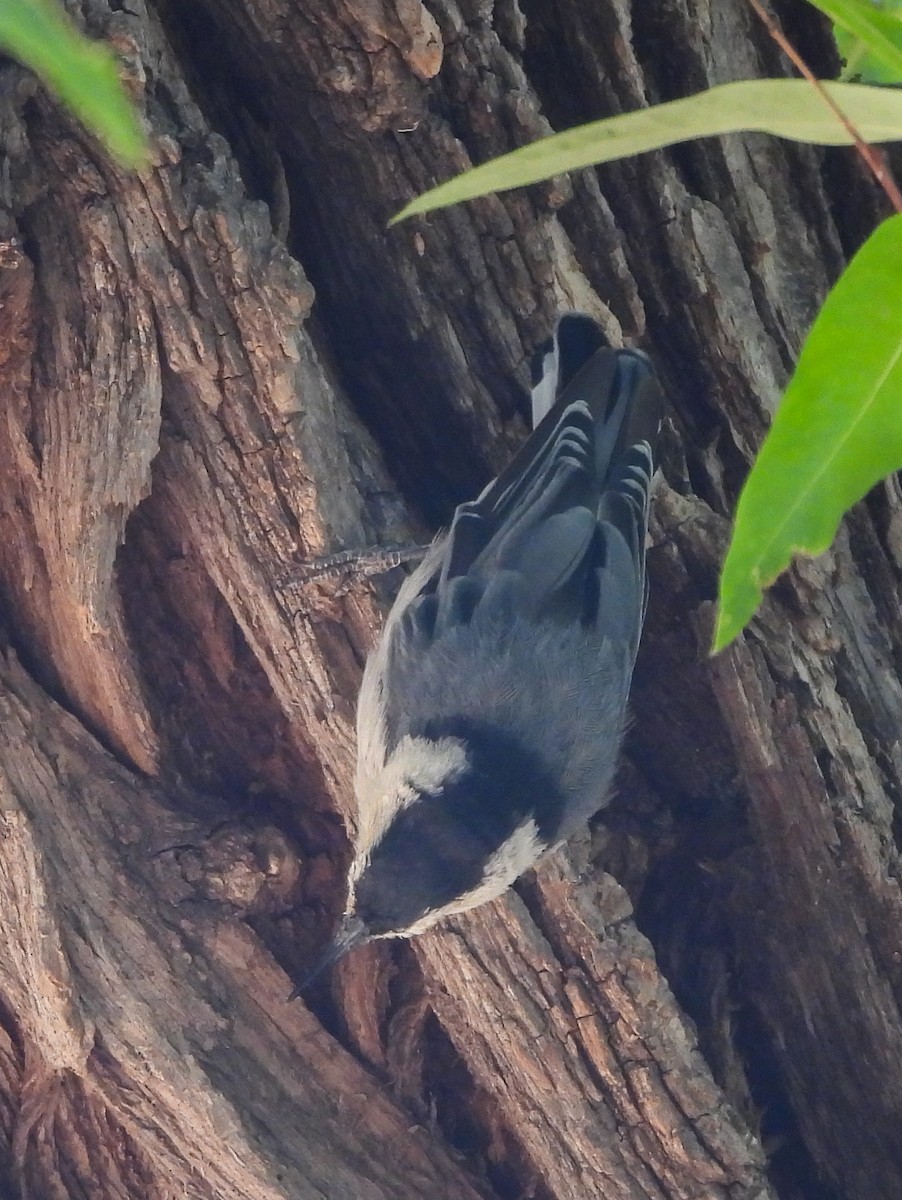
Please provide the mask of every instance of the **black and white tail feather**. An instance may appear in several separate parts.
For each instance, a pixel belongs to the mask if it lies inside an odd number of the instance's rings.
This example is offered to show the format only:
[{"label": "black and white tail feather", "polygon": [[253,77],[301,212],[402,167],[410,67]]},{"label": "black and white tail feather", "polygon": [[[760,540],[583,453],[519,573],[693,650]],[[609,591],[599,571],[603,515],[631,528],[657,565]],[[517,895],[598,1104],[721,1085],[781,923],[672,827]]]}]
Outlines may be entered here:
[{"label": "black and white tail feather", "polygon": [[439,919],[496,898],[548,848],[564,839],[607,802],[623,730],[629,688],[646,606],[645,540],[662,396],[653,368],[641,352],[611,349],[591,317],[571,313],[560,318],[554,336],[535,356],[532,398],[534,432],[508,467],[474,501],[458,507],[448,534],[439,538],[403,585],[365,672],[358,707],[357,827],[346,916],[323,965],[364,940],[420,933]]}]

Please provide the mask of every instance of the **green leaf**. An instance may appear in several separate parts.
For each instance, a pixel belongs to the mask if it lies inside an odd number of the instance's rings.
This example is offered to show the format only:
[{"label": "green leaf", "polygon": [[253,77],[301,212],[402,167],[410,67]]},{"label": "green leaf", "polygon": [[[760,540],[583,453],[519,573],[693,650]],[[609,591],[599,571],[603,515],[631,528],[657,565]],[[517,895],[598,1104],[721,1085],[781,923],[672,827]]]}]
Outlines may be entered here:
[{"label": "green leaf", "polygon": [[33,70],[105,145],[112,155],[125,166],[139,167],[146,158],[146,144],[133,107],[123,89],[116,60],[108,48],[82,36],[55,0],[0,0],[0,46]]},{"label": "green leaf", "polygon": [[719,610],[713,650],[719,651],[738,635],[759,605],[763,590],[788,566],[794,554],[818,555],[828,549],[844,513],[883,477],[902,467],[902,214],[884,222],[857,253],[827,299],[807,339],[771,429],[738,501],[734,533],[721,576]]},{"label": "green leaf", "polygon": [[[801,141],[835,145],[851,144],[850,135],[816,90],[804,79],[744,81],[720,85],[695,96],[608,118],[545,138],[464,173],[414,199],[391,222],[487,194],[537,182],[567,171],[648,151],[693,138],[753,130]],[[864,85],[832,82],[822,85],[869,142],[883,142],[902,138],[902,92]]]},{"label": "green leaf", "polygon": [[902,80],[902,14],[899,0],[881,0],[875,3],[870,0],[809,0],[813,5],[833,20],[837,45],[847,64],[843,77],[847,78],[853,75],[867,82],[882,83],[894,83]]}]

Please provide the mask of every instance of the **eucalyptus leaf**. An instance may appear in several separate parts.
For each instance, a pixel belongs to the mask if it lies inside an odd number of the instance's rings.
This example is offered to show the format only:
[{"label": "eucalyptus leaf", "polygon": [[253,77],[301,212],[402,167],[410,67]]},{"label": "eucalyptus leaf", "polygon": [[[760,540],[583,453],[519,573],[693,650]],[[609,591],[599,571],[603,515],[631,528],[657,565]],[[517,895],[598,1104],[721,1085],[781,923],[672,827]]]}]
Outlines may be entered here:
[{"label": "eucalyptus leaf", "polygon": [[104,144],[112,155],[125,166],[138,167],[146,158],[146,146],[135,111],[122,86],[115,57],[107,47],[89,40],[78,31],[56,0],[0,0],[0,46],[35,72],[42,80]]},{"label": "eucalyptus leaf", "polygon": [[866,82],[889,83],[902,81],[902,5],[896,0],[880,0],[876,3],[866,0],[809,0],[834,22],[837,45],[847,64],[843,78],[854,76]]},{"label": "eucalyptus leaf", "polygon": [[722,649],[742,630],[759,605],[763,590],[788,566],[794,554],[817,555],[829,548],[844,513],[886,475],[902,468],[902,214],[883,222],[857,253],[829,295],[810,332],[771,429],[739,499],[733,536],[723,569],[714,651]]},{"label": "eucalyptus leaf", "polygon": [[[642,153],[694,138],[756,130],[799,141],[835,145],[850,144],[853,139],[818,91],[803,79],[742,81],[721,85],[691,97],[611,117],[553,135],[492,160],[430,190],[412,201],[393,219],[392,223],[469,199],[547,179],[562,172]],[[902,91],[859,84],[828,82],[822,85],[867,141],[884,142],[902,138]]]}]

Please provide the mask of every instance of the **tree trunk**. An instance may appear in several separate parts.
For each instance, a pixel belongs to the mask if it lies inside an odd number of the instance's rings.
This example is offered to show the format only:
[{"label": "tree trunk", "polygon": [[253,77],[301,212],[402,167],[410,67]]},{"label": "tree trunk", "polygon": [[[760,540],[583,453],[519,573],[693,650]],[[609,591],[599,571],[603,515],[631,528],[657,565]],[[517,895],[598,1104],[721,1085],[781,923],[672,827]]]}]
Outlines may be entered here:
[{"label": "tree trunk", "polygon": [[[734,79],[788,72],[745,0],[594,0],[294,0],[83,2],[78,16],[115,44],[152,137],[153,165],[136,178],[116,170],[18,65],[2,67],[0,551],[3,640],[0,649],[0,1194],[36,1198],[420,1198],[897,1200],[902,1178],[902,973],[897,807],[902,766],[902,506],[895,483],[880,488],[852,514],[831,554],[789,573],[735,649],[707,660],[716,577],[737,492],[819,302],[882,208],[855,157],[748,135],[694,143],[386,228],[387,219],[418,190],[543,133]],[[354,754],[353,711],[360,670],[396,581],[285,583],[298,561],[337,550],[426,537],[507,460],[525,434],[527,359],[562,307],[595,313],[615,343],[643,344],[657,360],[670,402],[650,555],[652,602],[632,699],[635,716],[613,808],[507,897],[407,944],[377,944],[349,956],[305,1001],[287,1001],[295,978],[327,940],[343,902]],[[827,27],[812,9],[786,0],[783,26],[822,74],[835,68]]]}]

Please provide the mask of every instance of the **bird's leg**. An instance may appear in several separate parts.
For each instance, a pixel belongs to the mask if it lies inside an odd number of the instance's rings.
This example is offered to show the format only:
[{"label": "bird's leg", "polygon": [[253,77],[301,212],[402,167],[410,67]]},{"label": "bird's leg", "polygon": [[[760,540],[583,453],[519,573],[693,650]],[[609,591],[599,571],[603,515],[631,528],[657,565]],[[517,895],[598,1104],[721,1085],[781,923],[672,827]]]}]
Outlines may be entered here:
[{"label": "bird's leg", "polygon": [[295,564],[287,569],[279,581],[280,586],[302,586],[324,578],[336,578],[346,574],[361,579],[390,570],[404,563],[421,560],[429,549],[429,545],[418,545],[397,543],[357,550],[342,551]]}]

